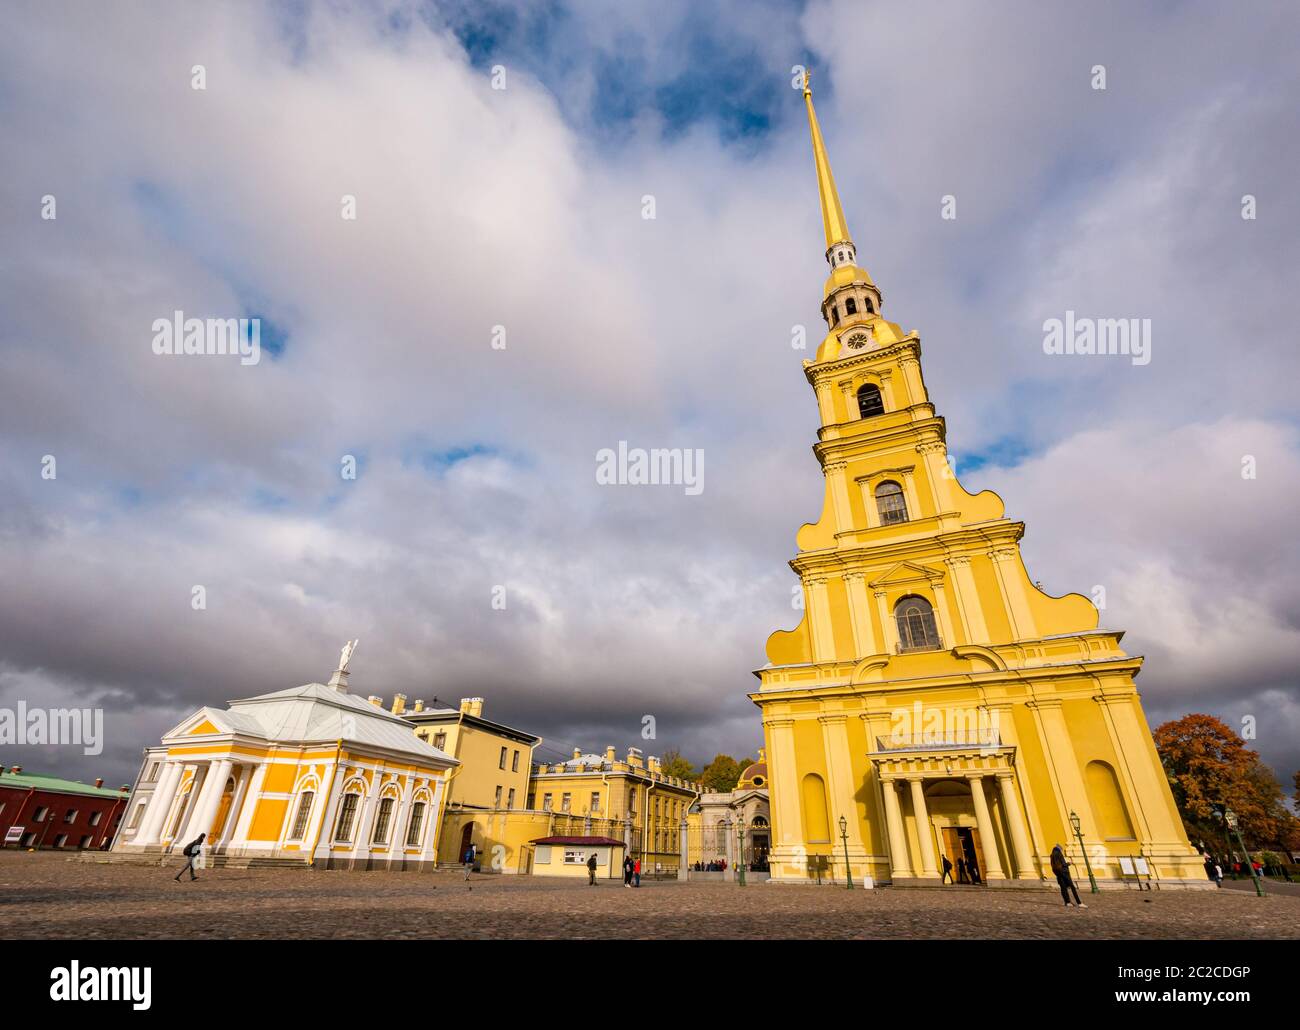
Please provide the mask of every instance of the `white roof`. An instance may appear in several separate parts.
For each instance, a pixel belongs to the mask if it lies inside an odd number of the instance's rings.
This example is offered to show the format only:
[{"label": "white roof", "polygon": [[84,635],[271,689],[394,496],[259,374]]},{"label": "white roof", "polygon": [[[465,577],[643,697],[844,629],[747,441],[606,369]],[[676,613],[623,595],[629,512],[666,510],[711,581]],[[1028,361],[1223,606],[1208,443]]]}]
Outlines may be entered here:
[{"label": "white roof", "polygon": [[279,743],[333,743],[337,741],[404,753],[420,760],[440,765],[456,765],[457,760],[417,737],[410,723],[386,710],[361,698],[320,683],[312,683],[230,702],[229,710],[205,708],[191,716],[163,737],[164,741],[175,737],[192,738],[193,726],[207,719],[222,733],[237,733]]}]

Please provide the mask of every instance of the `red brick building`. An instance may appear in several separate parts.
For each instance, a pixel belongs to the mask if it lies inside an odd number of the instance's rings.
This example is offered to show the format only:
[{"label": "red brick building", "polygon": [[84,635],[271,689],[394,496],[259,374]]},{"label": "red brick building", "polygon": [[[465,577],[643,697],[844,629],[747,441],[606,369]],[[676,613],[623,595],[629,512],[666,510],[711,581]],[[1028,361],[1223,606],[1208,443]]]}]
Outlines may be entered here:
[{"label": "red brick building", "polygon": [[47,776],[24,773],[19,765],[8,769],[0,768],[0,847],[81,850],[101,850],[109,847],[126,810],[130,794],[129,785],[116,790],[104,788],[98,779],[94,785]]}]

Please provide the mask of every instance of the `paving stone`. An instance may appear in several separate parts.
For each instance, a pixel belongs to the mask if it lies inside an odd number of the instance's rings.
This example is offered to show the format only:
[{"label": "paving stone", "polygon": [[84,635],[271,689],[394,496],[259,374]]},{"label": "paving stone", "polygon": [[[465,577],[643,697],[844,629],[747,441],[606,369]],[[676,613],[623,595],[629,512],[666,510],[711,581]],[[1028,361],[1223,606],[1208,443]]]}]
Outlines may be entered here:
[{"label": "paving stone", "polygon": [[1300,935],[1300,896],[1276,894],[1260,899],[1242,890],[1156,891],[1115,890],[1084,896],[1088,909],[1065,909],[1056,891],[999,889],[856,889],[710,883],[649,882],[638,891],[614,881],[588,888],[585,880],[477,875],[467,884],[458,868],[426,874],[262,869],[203,870],[197,883],[172,881],[177,868],[86,863],[55,854],[0,851],[0,937],[9,938],[505,938],[988,938],[1294,938]]}]

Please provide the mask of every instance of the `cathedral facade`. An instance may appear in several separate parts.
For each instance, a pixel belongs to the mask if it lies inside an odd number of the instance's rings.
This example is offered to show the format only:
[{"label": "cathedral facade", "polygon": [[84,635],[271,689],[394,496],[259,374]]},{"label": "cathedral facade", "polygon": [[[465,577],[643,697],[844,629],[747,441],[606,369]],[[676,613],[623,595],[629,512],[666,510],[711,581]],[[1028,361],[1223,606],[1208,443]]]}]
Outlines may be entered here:
[{"label": "cathedral facade", "polygon": [[804,86],[830,269],[820,310],[829,330],[804,372],[816,398],[820,424],[814,449],[826,479],[822,517],[799,530],[792,567],[801,580],[805,615],[795,629],[772,634],[754,700],[763,717],[773,827],[771,875],[776,882],[808,882],[815,867],[850,873],[859,884],[939,882],[948,863],[987,885],[1050,880],[1049,854],[1061,844],[1080,879],[1090,870],[1102,882],[1142,875],[1164,885],[1207,886],[1208,881],[1180,820],[1134,685],[1143,660],[1120,649],[1121,632],[1099,628],[1098,609],[1082,595],[1048,596],[1029,579],[1018,548],[1025,524],[1008,519],[994,492],[967,493],[947,459],[945,425],[925,389],[919,336],[881,317],[882,292],[856,260],[808,86]]}]

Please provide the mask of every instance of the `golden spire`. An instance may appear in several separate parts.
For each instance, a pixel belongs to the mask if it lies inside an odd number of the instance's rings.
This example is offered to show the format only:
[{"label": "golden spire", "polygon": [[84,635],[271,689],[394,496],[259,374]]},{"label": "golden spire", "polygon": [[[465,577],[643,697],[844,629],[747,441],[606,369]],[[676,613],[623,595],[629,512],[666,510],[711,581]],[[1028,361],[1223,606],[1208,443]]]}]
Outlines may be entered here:
[{"label": "golden spire", "polygon": [[817,174],[826,240],[828,249],[839,243],[851,242],[826,150],[813,105],[809,71],[805,71],[803,95],[806,102]]}]

